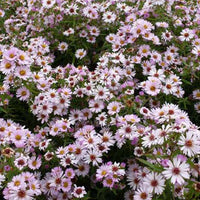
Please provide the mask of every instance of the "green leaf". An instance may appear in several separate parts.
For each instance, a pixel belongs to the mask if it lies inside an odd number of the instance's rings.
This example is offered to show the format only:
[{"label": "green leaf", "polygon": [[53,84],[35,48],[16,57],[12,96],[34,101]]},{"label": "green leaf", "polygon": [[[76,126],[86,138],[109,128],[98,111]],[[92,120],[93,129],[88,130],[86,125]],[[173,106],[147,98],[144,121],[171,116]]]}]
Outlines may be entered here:
[{"label": "green leaf", "polygon": [[140,158],[136,158],[137,160],[149,167],[154,171],[157,172],[162,172],[163,171],[163,167],[159,166],[160,165],[155,165],[145,160]]}]

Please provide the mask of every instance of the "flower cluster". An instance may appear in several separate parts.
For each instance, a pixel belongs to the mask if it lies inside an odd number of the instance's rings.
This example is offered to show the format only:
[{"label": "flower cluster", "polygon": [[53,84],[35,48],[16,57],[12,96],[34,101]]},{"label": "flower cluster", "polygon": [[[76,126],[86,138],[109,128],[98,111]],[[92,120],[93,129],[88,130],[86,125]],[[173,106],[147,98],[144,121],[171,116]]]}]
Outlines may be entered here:
[{"label": "flower cluster", "polygon": [[199,180],[200,170],[200,132],[199,128],[200,98],[199,78],[200,74],[199,60],[200,56],[200,2],[188,0],[172,0],[168,1],[160,0],[73,0],[69,1],[59,0],[12,0],[0,3],[0,90],[0,191],[4,199],[10,200],[53,199],[63,200],[72,199],[124,199],[128,200],[183,199],[200,199],[200,184]]}]

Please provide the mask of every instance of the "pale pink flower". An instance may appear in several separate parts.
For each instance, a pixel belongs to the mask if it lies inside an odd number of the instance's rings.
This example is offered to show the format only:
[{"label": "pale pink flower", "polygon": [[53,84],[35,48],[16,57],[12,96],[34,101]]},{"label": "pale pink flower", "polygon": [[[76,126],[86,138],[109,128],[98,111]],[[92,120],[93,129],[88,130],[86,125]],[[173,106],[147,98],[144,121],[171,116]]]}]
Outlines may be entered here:
[{"label": "pale pink flower", "polygon": [[83,198],[86,193],[85,188],[84,186],[79,187],[75,185],[73,186],[75,186],[72,193],[74,197],[79,198]]},{"label": "pale pink flower", "polygon": [[169,160],[167,164],[168,164],[168,167],[165,168],[165,171],[163,171],[163,176],[164,174],[165,178],[170,179],[173,184],[177,183],[182,185],[186,181],[183,179],[189,179],[190,177],[189,173],[190,169],[189,165],[185,162],[181,162],[181,160],[174,157],[173,162]]}]

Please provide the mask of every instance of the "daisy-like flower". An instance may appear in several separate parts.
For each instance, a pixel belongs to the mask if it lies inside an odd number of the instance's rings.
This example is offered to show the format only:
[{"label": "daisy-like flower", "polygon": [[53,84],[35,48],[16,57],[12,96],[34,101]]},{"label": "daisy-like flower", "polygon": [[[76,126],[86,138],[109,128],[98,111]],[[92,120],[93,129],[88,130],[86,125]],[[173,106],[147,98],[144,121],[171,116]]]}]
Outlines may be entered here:
[{"label": "daisy-like flower", "polygon": [[79,161],[77,165],[74,165],[78,168],[75,170],[76,175],[79,176],[83,176],[84,177],[88,175],[90,167],[89,164],[83,163],[85,162],[80,161],[80,163]]},{"label": "daisy-like flower", "polygon": [[22,67],[17,67],[15,71],[15,76],[20,78],[24,80],[27,80],[30,76],[31,78],[31,73],[30,69],[26,67],[27,68],[20,66]]},{"label": "daisy-like flower", "polygon": [[4,17],[5,13],[1,8],[0,11],[0,17]]},{"label": "daisy-like flower", "polygon": [[159,27],[164,28],[168,28],[169,26],[169,24],[165,22],[156,22],[156,26]]},{"label": "daisy-like flower", "polygon": [[109,176],[105,177],[105,179],[103,181],[103,186],[106,187],[112,188],[113,187],[115,182],[113,178],[114,177]]},{"label": "daisy-like flower", "polygon": [[41,164],[42,163],[40,158],[33,157],[29,160],[28,161],[28,167],[33,170],[38,169],[40,168]]},{"label": "daisy-like flower", "polygon": [[148,186],[143,186],[141,187],[136,191],[134,197],[133,195],[133,199],[140,200],[152,200],[152,195],[149,191]]},{"label": "daisy-like flower", "polygon": [[109,91],[106,87],[98,86],[97,85],[97,89],[94,91],[95,95],[94,93],[95,99],[96,100],[107,99],[108,95],[109,95]]},{"label": "daisy-like flower", "polygon": [[63,35],[68,36],[71,34],[74,34],[74,29],[73,28],[69,28],[69,29],[63,32]]},{"label": "daisy-like flower", "polygon": [[89,164],[90,163],[92,163],[93,166],[98,166],[99,163],[102,163],[102,157],[101,159],[102,153],[101,155],[100,151],[94,150],[89,150],[85,156],[84,158],[85,162]]},{"label": "daisy-like flower", "polygon": [[3,60],[0,65],[0,71],[4,73],[5,74],[9,74],[14,71],[16,65],[15,64],[13,61]]},{"label": "daisy-like flower", "polygon": [[3,55],[4,58],[9,61],[13,61],[16,60],[16,59],[18,55],[18,49],[14,47],[10,48],[9,50],[5,51],[5,53]]},{"label": "daisy-like flower", "polygon": [[144,147],[151,147],[153,145],[158,144],[159,140],[158,139],[158,132],[154,131],[151,132],[153,133],[150,133],[142,138],[143,139],[142,144]]},{"label": "daisy-like flower", "polygon": [[23,51],[19,51],[18,54],[18,63],[21,64],[28,64],[32,61],[31,60],[28,56],[27,53],[26,53]]},{"label": "daisy-like flower", "polygon": [[200,89],[196,89],[198,90],[194,90],[193,93],[193,98],[197,100],[200,100]]},{"label": "daisy-like flower", "polygon": [[186,134],[186,136],[182,135],[181,136],[178,142],[178,146],[179,144],[181,147],[180,149],[182,150],[184,154],[190,157],[200,153],[200,142],[197,138],[192,131],[188,131]]},{"label": "daisy-like flower", "polygon": [[62,158],[66,155],[67,151],[67,148],[65,147],[59,147],[56,151],[56,155],[58,158]]},{"label": "daisy-like flower", "polygon": [[101,100],[90,100],[89,103],[89,107],[91,111],[96,113],[101,112],[104,108],[104,102]]},{"label": "daisy-like flower", "polygon": [[146,81],[144,87],[146,93],[152,95],[152,96],[156,96],[160,91],[161,87],[161,81],[157,78],[153,78],[151,79]]},{"label": "daisy-like flower", "polygon": [[67,50],[68,48],[68,44],[65,42],[61,42],[58,46],[58,50],[59,50],[63,52]]},{"label": "daisy-like flower", "polygon": [[167,79],[165,81],[165,85],[162,87],[163,93],[168,94],[166,95],[171,94],[172,94],[176,92],[176,85],[171,81],[173,80]]},{"label": "daisy-like flower", "polygon": [[116,101],[112,101],[114,102],[109,103],[107,107],[108,111],[108,114],[113,115],[120,112],[122,105],[122,104]]},{"label": "daisy-like flower", "polygon": [[27,164],[28,158],[22,155],[18,158],[16,159],[15,159],[14,163],[16,167],[20,170],[22,170],[26,165],[27,167]]},{"label": "daisy-like flower", "polygon": [[8,199],[19,200],[32,200],[33,198],[33,192],[32,194],[31,190],[26,190],[25,188],[21,188],[18,190],[11,190],[9,196],[10,198]]},{"label": "daisy-like flower", "polygon": [[181,162],[181,160],[177,158],[175,158],[174,157],[173,162],[169,160],[167,163],[168,167],[166,167],[164,173],[163,171],[163,175],[168,179],[171,179],[171,181],[173,184],[177,183],[181,185],[184,184],[185,180],[183,179],[189,179],[190,177],[189,172],[190,168],[188,164],[185,161]]},{"label": "daisy-like flower", "polygon": [[16,95],[20,100],[24,101],[28,100],[29,96],[30,98],[30,93],[28,89],[26,87],[22,87],[18,89],[16,93]]},{"label": "daisy-like flower", "polygon": [[21,148],[25,146],[26,138],[26,133],[25,135],[24,131],[20,130],[15,130],[12,134],[10,138],[13,143],[14,143],[17,148]]},{"label": "daisy-like flower", "polygon": [[93,35],[97,37],[100,33],[100,30],[95,26],[91,26],[89,29],[91,35]]},{"label": "daisy-like flower", "polygon": [[167,31],[165,32],[163,32],[162,35],[162,39],[166,41],[170,41],[173,37],[171,32]]},{"label": "daisy-like flower", "polygon": [[199,102],[195,104],[194,107],[197,113],[200,113],[200,102]]},{"label": "daisy-like flower", "polygon": [[150,173],[143,179],[144,183],[148,188],[150,193],[154,192],[154,193],[158,194],[162,194],[162,193],[164,189],[165,184],[165,180],[164,180],[163,176],[157,173],[151,172],[153,173]]},{"label": "daisy-like flower", "polygon": [[42,4],[44,8],[48,8],[48,9],[53,7],[56,2],[56,0],[43,0],[42,3]]},{"label": "daisy-like flower", "polygon": [[82,59],[84,56],[85,58],[86,52],[87,51],[83,49],[80,49],[76,50],[75,54],[76,58]]},{"label": "daisy-like flower", "polygon": [[44,101],[43,100],[43,104],[38,106],[38,112],[42,114],[46,115],[50,114],[53,110],[52,105],[50,102]]},{"label": "daisy-like flower", "polygon": [[5,176],[1,174],[0,175],[0,189],[2,186],[2,184],[5,180]]},{"label": "daisy-like flower", "polygon": [[120,133],[121,134],[125,135],[123,136],[126,137],[128,139],[132,140],[134,138],[136,130],[136,127],[134,125],[130,125],[126,124],[124,125],[118,130]]},{"label": "daisy-like flower", "polygon": [[197,46],[192,49],[192,53],[197,56],[200,56],[200,46]]},{"label": "daisy-like flower", "polygon": [[179,39],[182,41],[190,41],[195,35],[193,30],[187,28],[183,30],[182,29],[181,36],[179,36]]},{"label": "daisy-like flower", "polygon": [[73,179],[75,175],[74,170],[71,168],[67,168],[65,171],[65,176],[70,179]]},{"label": "daisy-like flower", "polygon": [[108,23],[111,23],[115,21],[117,17],[115,13],[108,11],[104,13],[103,16],[103,20]]},{"label": "daisy-like flower", "polygon": [[25,180],[23,176],[20,174],[21,175],[17,175],[12,178],[12,181],[7,184],[8,187],[14,189],[15,190],[19,190],[17,189],[22,188],[26,186]]},{"label": "daisy-like flower", "polygon": [[63,178],[65,179],[62,179],[61,189],[65,192],[69,192],[69,191],[71,188],[72,184],[71,179]]},{"label": "daisy-like flower", "polygon": [[78,187],[77,185],[73,185],[75,186],[73,190],[72,195],[77,198],[83,198],[86,193],[85,188],[84,186]]}]

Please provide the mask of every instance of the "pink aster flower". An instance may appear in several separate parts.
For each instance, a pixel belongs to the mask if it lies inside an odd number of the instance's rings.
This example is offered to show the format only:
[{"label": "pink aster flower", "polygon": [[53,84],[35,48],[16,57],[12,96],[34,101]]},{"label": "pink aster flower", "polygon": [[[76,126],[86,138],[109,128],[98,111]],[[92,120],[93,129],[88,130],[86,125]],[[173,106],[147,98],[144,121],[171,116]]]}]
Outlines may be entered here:
[{"label": "pink aster flower", "polygon": [[143,179],[145,180],[143,180],[145,185],[148,186],[149,192],[151,193],[153,192],[157,194],[162,194],[162,193],[164,189],[165,184],[165,180],[164,180],[163,176],[157,173],[152,173],[154,172],[150,173]]},{"label": "pink aster flower", "polygon": [[75,185],[75,186],[72,193],[74,197],[79,198],[83,198],[86,193],[85,188],[84,186],[79,187]]},{"label": "pink aster flower", "polygon": [[120,110],[122,106],[122,104],[118,102],[114,101],[110,103],[109,103],[107,107],[108,111],[108,114],[113,115],[120,112]]},{"label": "pink aster flower", "polygon": [[29,90],[25,87],[22,87],[18,89],[16,93],[16,95],[20,100],[25,101],[29,99],[30,95],[30,94]]},{"label": "pink aster flower", "polygon": [[44,8],[48,8],[48,9],[53,7],[56,2],[56,0],[43,0],[42,3],[42,4]]},{"label": "pink aster flower", "polygon": [[5,74],[9,74],[14,71],[15,67],[16,67],[15,62],[7,60],[3,60],[0,64],[0,71]]},{"label": "pink aster flower", "polygon": [[83,59],[81,58],[85,57],[86,53],[86,50],[82,49],[78,49],[75,53],[76,58]]},{"label": "pink aster flower", "polygon": [[75,175],[74,170],[71,168],[67,168],[65,171],[65,176],[70,179],[73,179]]},{"label": "pink aster flower", "polygon": [[0,17],[4,17],[5,13],[1,8],[0,11]]},{"label": "pink aster flower", "polygon": [[114,177],[108,176],[104,178],[106,179],[103,180],[103,186],[106,187],[113,188],[115,182],[113,178]]},{"label": "pink aster flower", "polygon": [[155,96],[160,92],[161,88],[161,81],[157,78],[153,78],[151,79],[146,81],[145,84],[145,88],[144,88],[146,93],[151,95],[154,96]]},{"label": "pink aster flower", "polygon": [[32,74],[29,68],[25,67],[27,68],[20,66],[22,67],[17,67],[15,71],[15,76],[20,78],[24,80],[26,80],[31,77],[31,73]]},{"label": "pink aster flower", "polygon": [[5,180],[5,176],[1,174],[0,175],[0,190],[2,186],[2,184]]},{"label": "pink aster flower", "polygon": [[70,192],[68,191],[72,189],[71,188],[72,184],[71,179],[65,178],[63,180],[62,178],[61,189],[65,192]]},{"label": "pink aster flower", "polygon": [[21,188],[18,190],[11,190],[10,192],[9,199],[13,199],[14,200],[14,199],[21,200],[32,200],[33,198],[33,193],[29,190],[24,189],[26,188]]},{"label": "pink aster flower", "polygon": [[181,160],[176,158],[175,159],[174,157],[173,162],[169,160],[167,164],[168,164],[168,167],[166,167],[164,172],[163,173],[163,174],[167,179],[171,179],[171,181],[173,184],[177,183],[182,185],[183,183],[184,185],[185,180],[183,179],[188,179],[190,178],[189,171],[190,170],[189,165],[185,162],[181,162]]},{"label": "pink aster flower", "polygon": [[25,146],[26,139],[26,135],[23,130],[17,130],[13,132],[10,138],[11,138],[11,140],[15,145],[17,148],[21,148]]},{"label": "pink aster flower", "polygon": [[9,61],[13,61],[17,58],[18,54],[18,49],[14,47],[12,47],[8,50],[4,52],[6,53],[3,54],[3,57]]},{"label": "pink aster flower", "polygon": [[152,195],[149,191],[148,186],[144,186],[142,187],[141,187],[135,192],[134,199],[141,200],[152,200]]},{"label": "pink aster flower", "polygon": [[32,159],[28,160],[28,167],[33,170],[38,169],[39,169],[42,163],[40,158],[36,158],[35,156],[33,157],[30,158]]},{"label": "pink aster flower", "polygon": [[189,131],[186,134],[186,136],[182,135],[179,140],[178,143],[181,147],[180,149],[182,150],[184,154],[190,157],[194,156],[195,155],[200,153],[200,142],[194,133],[195,132]]},{"label": "pink aster flower", "polygon": [[16,159],[15,159],[14,163],[16,167],[20,170],[22,170],[26,165],[27,167],[27,164],[28,158],[22,155],[18,158]]}]

